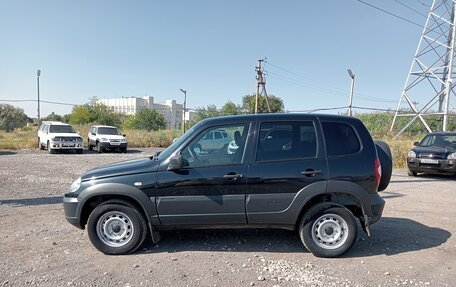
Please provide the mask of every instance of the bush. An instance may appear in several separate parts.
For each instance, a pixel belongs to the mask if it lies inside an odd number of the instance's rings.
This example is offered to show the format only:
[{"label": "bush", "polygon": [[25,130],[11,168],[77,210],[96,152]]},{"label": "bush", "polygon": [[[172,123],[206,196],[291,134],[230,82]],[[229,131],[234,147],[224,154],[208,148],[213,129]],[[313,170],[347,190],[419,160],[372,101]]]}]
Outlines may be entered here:
[{"label": "bush", "polygon": [[27,121],[27,117],[23,110],[24,109],[14,107],[10,105],[6,104],[0,104],[0,129],[9,132],[13,131],[14,129],[22,127],[26,125]]}]

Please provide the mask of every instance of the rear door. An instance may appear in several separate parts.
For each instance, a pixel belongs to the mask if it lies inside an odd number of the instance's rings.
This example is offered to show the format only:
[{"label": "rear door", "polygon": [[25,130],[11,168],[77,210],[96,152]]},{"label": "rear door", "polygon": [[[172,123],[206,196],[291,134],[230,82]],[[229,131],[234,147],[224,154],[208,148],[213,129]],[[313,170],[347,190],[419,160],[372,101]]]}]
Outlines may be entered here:
[{"label": "rear door", "polygon": [[302,118],[302,120],[261,122],[258,125],[258,130],[256,138],[256,151],[249,169],[246,208],[248,224],[287,224],[291,222],[288,211],[298,194],[306,191],[306,188],[316,183],[324,191],[326,187],[327,169],[327,162],[324,156],[323,144],[316,116],[309,115]]}]

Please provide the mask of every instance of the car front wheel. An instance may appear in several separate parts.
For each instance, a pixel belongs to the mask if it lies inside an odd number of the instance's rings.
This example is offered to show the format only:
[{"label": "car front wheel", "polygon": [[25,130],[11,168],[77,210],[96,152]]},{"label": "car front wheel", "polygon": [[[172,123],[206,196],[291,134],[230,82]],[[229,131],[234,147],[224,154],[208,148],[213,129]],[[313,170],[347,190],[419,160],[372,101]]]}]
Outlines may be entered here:
[{"label": "car front wheel", "polygon": [[135,208],[126,202],[120,201],[109,201],[100,205],[93,210],[88,219],[87,226],[89,238],[94,246],[100,251],[106,254],[115,255],[126,254],[134,252],[142,243],[146,237],[147,229],[146,221],[140,212]]},{"label": "car front wheel", "polygon": [[307,249],[316,256],[321,257],[337,257],[343,254],[353,246],[357,236],[357,224],[355,219],[350,211],[342,207],[333,207],[325,208],[320,208],[312,209],[304,215],[299,227],[300,238]]}]

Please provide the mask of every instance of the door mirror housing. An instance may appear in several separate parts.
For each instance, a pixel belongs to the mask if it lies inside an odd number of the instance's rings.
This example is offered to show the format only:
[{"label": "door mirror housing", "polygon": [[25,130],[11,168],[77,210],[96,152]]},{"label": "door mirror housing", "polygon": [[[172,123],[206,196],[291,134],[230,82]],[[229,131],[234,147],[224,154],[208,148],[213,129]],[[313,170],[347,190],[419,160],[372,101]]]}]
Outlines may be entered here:
[{"label": "door mirror housing", "polygon": [[169,164],[167,170],[173,171],[171,170],[177,170],[182,169],[183,165],[182,156],[180,155],[174,155],[176,156],[172,156],[169,160]]},{"label": "door mirror housing", "polygon": [[92,131],[91,135],[96,136],[96,133],[93,133]]},{"label": "door mirror housing", "polygon": [[419,142],[417,141],[416,141],[412,144],[415,146],[419,146]]}]

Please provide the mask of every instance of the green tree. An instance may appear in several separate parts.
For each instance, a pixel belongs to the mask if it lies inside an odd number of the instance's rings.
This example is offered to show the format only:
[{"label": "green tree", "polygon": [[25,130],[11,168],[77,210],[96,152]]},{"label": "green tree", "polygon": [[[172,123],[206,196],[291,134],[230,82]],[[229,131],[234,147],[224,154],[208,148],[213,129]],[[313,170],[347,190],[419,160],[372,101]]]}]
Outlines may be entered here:
[{"label": "green tree", "polygon": [[53,112],[52,113],[45,117],[40,120],[45,121],[60,121],[60,122],[64,121],[64,120],[63,116],[56,114]]},{"label": "green tree", "polygon": [[69,118],[69,122],[72,124],[87,124],[92,122],[92,120],[91,113],[89,105],[85,104],[87,105],[75,106],[74,106],[71,113]]},{"label": "green tree", "polygon": [[224,115],[236,115],[241,114],[243,113],[242,106],[238,105],[237,105],[231,101],[227,101],[222,107],[221,110],[221,114]]},{"label": "green tree", "polygon": [[[269,95],[268,98],[271,111],[271,113],[283,113],[284,111],[284,104],[282,99],[273,95]],[[255,111],[255,95],[247,95],[243,97],[242,101],[244,109],[249,113],[254,113]],[[266,100],[264,96],[258,98],[258,113],[268,113],[268,110]]]},{"label": "green tree", "polygon": [[194,121],[195,123],[207,118],[216,117],[221,115],[216,106],[214,105],[209,105],[206,107],[200,107],[196,109],[195,113]]},{"label": "green tree", "polygon": [[154,110],[146,109],[141,111],[134,115],[127,116],[124,123],[124,127],[127,128],[141,130],[145,130],[149,131],[154,130],[154,131],[162,129],[166,129],[166,124],[163,115]]},{"label": "green tree", "polygon": [[26,125],[27,121],[27,116],[21,108],[14,107],[8,104],[0,104],[0,129],[9,132],[13,131],[16,128],[22,127]]}]

